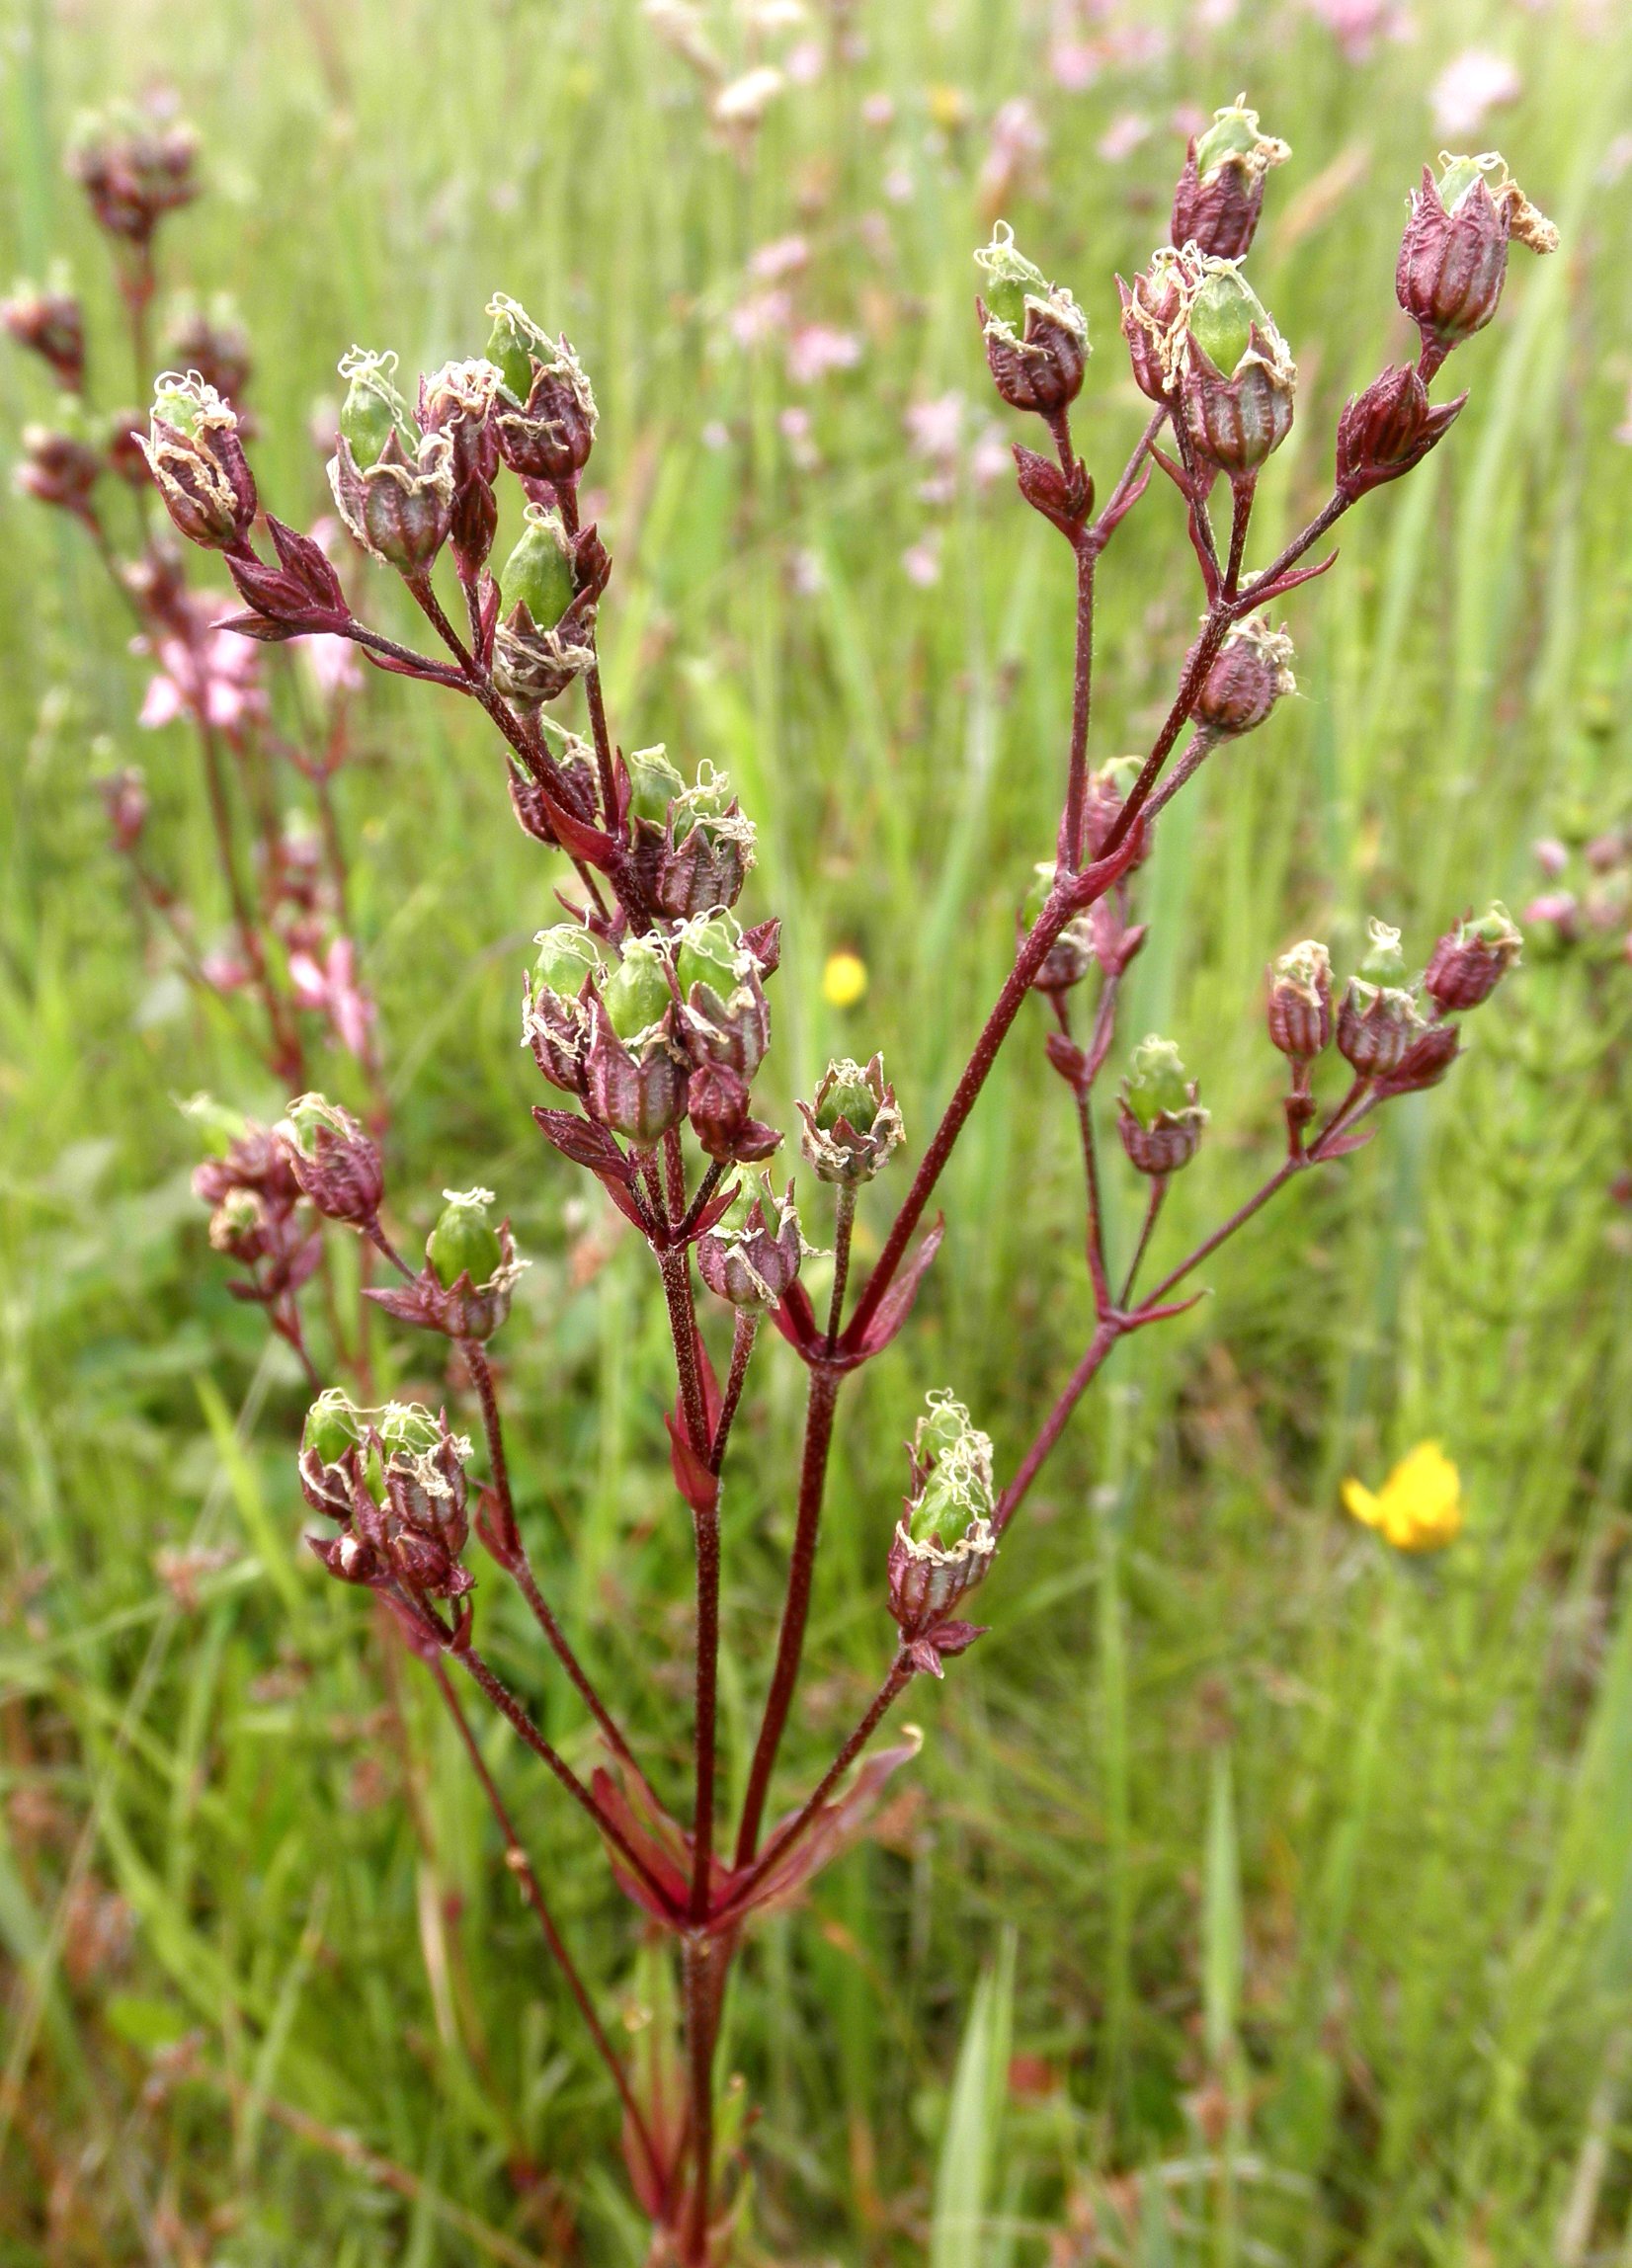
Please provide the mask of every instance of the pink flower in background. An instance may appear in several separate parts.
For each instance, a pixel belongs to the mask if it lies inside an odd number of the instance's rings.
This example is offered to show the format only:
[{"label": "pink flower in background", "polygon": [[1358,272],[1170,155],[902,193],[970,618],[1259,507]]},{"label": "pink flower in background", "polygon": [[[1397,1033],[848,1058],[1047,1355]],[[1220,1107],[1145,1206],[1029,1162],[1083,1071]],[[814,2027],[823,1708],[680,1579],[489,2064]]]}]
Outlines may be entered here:
[{"label": "pink flower in background", "polygon": [[259,652],[251,640],[212,626],[221,615],[239,610],[231,601],[195,602],[201,626],[193,641],[170,633],[153,642],[143,637],[132,641],[132,651],[152,653],[160,668],[149,684],[136,722],[145,729],[157,729],[184,716],[195,716],[228,734],[265,715],[265,695],[259,681]]},{"label": "pink flower in background", "polygon": [[938,585],[941,576],[939,552],[939,530],[933,530],[902,554],[902,566],[909,580],[917,587],[927,589]]},{"label": "pink flower in background", "polygon": [[235,952],[223,947],[205,954],[200,964],[204,979],[216,992],[224,994],[242,989],[250,980],[250,970]]},{"label": "pink flower in background", "polygon": [[1632,390],[1629,390],[1622,423],[1613,430],[1613,438],[1622,445],[1632,446]]},{"label": "pink flower in background", "polygon": [[1569,863],[1569,853],[1565,845],[1556,838],[1540,838],[1532,846],[1534,855],[1543,872],[1548,878],[1555,879],[1564,873]]},{"label": "pink flower in background", "polygon": [[855,335],[824,324],[816,323],[802,326],[794,332],[788,343],[786,354],[786,369],[789,380],[796,385],[813,383],[834,370],[854,368],[861,358],[861,344]]},{"label": "pink flower in background", "polygon": [[1140,113],[1124,112],[1114,119],[1097,145],[1098,154],[1108,163],[1124,162],[1152,133],[1151,121]]},{"label": "pink flower in background", "polygon": [[1412,28],[1410,16],[1390,0],[1307,0],[1308,7],[1331,31],[1349,61],[1364,62],[1380,40],[1409,38]]},{"label": "pink flower in background", "polygon": [[1049,69],[1056,84],[1067,92],[1082,92],[1087,90],[1099,76],[1103,61],[1098,43],[1079,40],[1058,40],[1052,43],[1049,52]]},{"label": "pink flower in background", "polygon": [[794,405],[783,409],[778,416],[778,428],[788,446],[789,454],[796,468],[803,472],[814,472],[821,464],[820,453],[813,439],[811,414],[803,406]]},{"label": "pink flower in background", "polygon": [[308,667],[320,692],[328,699],[359,689],[364,682],[355,647],[350,640],[334,635],[319,633],[300,638],[291,642]]},{"label": "pink flower in background", "polygon": [[1006,479],[1014,469],[1014,460],[1008,441],[1001,427],[994,423],[988,423],[983,428],[970,450],[969,469],[971,478],[978,489],[987,489]]},{"label": "pink flower in background", "polygon": [[816,83],[821,77],[825,63],[824,50],[819,40],[806,40],[798,42],[789,49],[784,60],[784,69],[789,85],[806,86]]},{"label": "pink flower in background", "polygon": [[787,329],[792,317],[792,301],[788,292],[778,287],[749,294],[727,315],[728,326],[737,345],[747,351]]},{"label": "pink flower in background", "polygon": [[882,193],[888,201],[900,203],[910,201],[914,194],[914,177],[909,167],[903,164],[892,166],[883,178],[881,185]]},{"label": "pink flower in background", "polygon": [[1573,892],[1560,891],[1541,895],[1531,901],[1524,910],[1522,919],[1525,924],[1553,926],[1561,938],[1568,939],[1577,933],[1579,903]]},{"label": "pink flower in background", "polygon": [[349,936],[335,936],[321,965],[310,952],[292,952],[287,966],[298,1006],[326,1013],[338,1041],[355,1057],[362,1060],[367,1054],[368,1032],[375,1013],[373,1002],[357,979],[355,948]]},{"label": "pink flower in background", "polygon": [[1510,60],[1489,50],[1470,48],[1455,57],[1435,81],[1429,96],[1437,132],[1457,142],[1478,132],[1492,110],[1514,102],[1522,92],[1522,78]]},{"label": "pink flower in background", "polygon": [[769,241],[754,252],[747,263],[747,273],[756,283],[773,284],[801,271],[808,265],[810,254],[808,240],[801,234],[795,233]]},{"label": "pink flower in background", "polygon": [[966,407],[965,397],[955,389],[936,397],[916,402],[908,407],[904,420],[912,453],[941,465],[955,462],[960,445]]},{"label": "pink flower in background", "polygon": [[863,122],[874,129],[883,130],[893,124],[896,113],[895,102],[886,92],[874,92],[865,98],[860,107],[860,115]]},{"label": "pink flower in background", "polygon": [[1004,202],[1021,185],[1036,181],[1049,138],[1033,104],[1026,97],[1016,97],[1004,102],[993,119],[988,149],[980,171],[979,188],[983,208],[991,211]]}]

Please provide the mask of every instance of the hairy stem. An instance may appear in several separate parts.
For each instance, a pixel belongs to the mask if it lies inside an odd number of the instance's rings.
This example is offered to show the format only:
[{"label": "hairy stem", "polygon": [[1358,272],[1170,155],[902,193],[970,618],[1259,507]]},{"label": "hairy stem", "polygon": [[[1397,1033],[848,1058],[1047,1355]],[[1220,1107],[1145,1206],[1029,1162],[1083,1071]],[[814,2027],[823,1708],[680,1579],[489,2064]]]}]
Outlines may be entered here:
[{"label": "hairy stem", "polygon": [[1122,1334],[1123,1326],[1114,1320],[1102,1320],[1096,1329],[1088,1348],[1043,1422],[999,1500],[992,1522],[1001,1536],[1027,1494],[1037,1474],[1058,1441],[1077,1405]]},{"label": "hairy stem", "polygon": [[726,1449],[745,1386],[747,1374],[762,1319],[758,1309],[738,1309],[735,1317],[732,1353],[726,1388],[711,1446],[710,1465],[716,1476],[722,1471]]},{"label": "hairy stem", "polygon": [[1169,1177],[1165,1175],[1152,1176],[1150,1193],[1140,1236],[1118,1301],[1119,1308],[1126,1309],[1165,1199]]},{"label": "hairy stem", "polygon": [[805,1433],[795,1530],[775,1661],[750,1773],[734,1859],[739,1868],[753,1861],[777,1754],[797,1681],[810,1601],[828,1459],[841,1374],[819,1365],[810,1370]]},{"label": "hairy stem", "polygon": [[505,1563],[555,1656],[611,1746],[649,1796],[653,1792],[630,1751],[626,1739],[603,1701],[537,1584],[517,1522],[494,1382],[484,1349],[474,1340],[459,1340],[458,1345],[477,1391],[495,1495],[498,1499],[509,1557]]},{"label": "hairy stem", "polygon": [[1087,752],[1092,700],[1094,579],[1097,552],[1084,533],[1079,535],[1074,545],[1076,568],[1076,625],[1072,719],[1067,791],[1061,833],[1061,857],[1068,870],[1076,873],[1083,863],[1087,777]]},{"label": "hairy stem", "polygon": [[505,1716],[526,1743],[541,1759],[665,1910],[672,1910],[667,1893],[629,1843],[621,1828],[609,1817],[595,1797],[533,1724],[526,1709],[508,1690],[484,1659],[468,1642],[455,1646],[452,1651],[493,1705]]},{"label": "hairy stem", "polygon": [[705,1457],[708,1449],[708,1429],[698,1354],[689,1248],[663,1250],[658,1256],[678,1373],[681,1411],[691,1446]]},{"label": "hairy stem", "polygon": [[878,1692],[816,1788],[796,1814],[776,1831],[745,1879],[734,1885],[731,1907],[740,1908],[766,1875],[785,1858],[814,1822],[845,1772],[860,1753],[915,1671],[905,1654],[898,1655]]},{"label": "hairy stem", "polygon": [[694,2173],[682,2239],[684,2268],[708,2268],[713,2146],[713,2066],[717,2027],[718,1997],[713,1974],[716,1951],[707,1938],[688,1938],[683,1951],[683,1988],[688,2056],[689,2122]]},{"label": "hairy stem", "polygon": [[700,1925],[707,1917],[710,1896],[717,1760],[717,1690],[719,1640],[720,1557],[718,1490],[711,1503],[694,1508],[696,1574],[696,1621],[694,1736],[695,1774],[691,1919]]},{"label": "hairy stem", "polygon": [[857,1193],[855,1184],[841,1181],[836,1192],[835,1245],[835,1266],[827,1329],[827,1346],[830,1353],[835,1349],[842,1323],[844,1300],[847,1286]]}]

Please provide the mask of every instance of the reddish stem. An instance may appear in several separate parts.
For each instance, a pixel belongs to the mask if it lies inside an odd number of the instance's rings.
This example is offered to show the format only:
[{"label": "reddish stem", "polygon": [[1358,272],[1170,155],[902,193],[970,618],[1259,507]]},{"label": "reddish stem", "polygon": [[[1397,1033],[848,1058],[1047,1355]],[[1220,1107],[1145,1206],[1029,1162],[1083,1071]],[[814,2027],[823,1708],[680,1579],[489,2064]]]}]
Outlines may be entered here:
[{"label": "reddish stem", "polygon": [[1102,1318],[1086,1352],[1042,1424],[1000,1498],[992,1522],[1000,1536],[1026,1496],[1038,1472],[1059,1439],[1075,1408],[1122,1333],[1124,1325],[1114,1318]]},{"label": "reddish stem", "polygon": [[744,1880],[734,1884],[727,1912],[739,1910],[773,1867],[781,1861],[814,1822],[838,1782],[868,1742],[891,1706],[915,1672],[905,1653],[898,1655],[877,1694],[816,1788],[797,1813],[775,1832]]},{"label": "reddish stem", "polygon": [[501,1509],[507,1546],[512,1556],[503,1563],[517,1583],[560,1664],[591,1713],[611,1747],[655,1803],[655,1796],[629,1748],[626,1739],[611,1715],[540,1590],[522,1540],[516,1516],[494,1381],[483,1348],[473,1340],[459,1340],[460,1350],[476,1388],[495,1491]]},{"label": "reddish stem", "polygon": [[1061,831],[1061,852],[1064,863],[1070,872],[1078,871],[1083,863],[1087,776],[1087,750],[1092,698],[1094,577],[1097,554],[1084,531],[1077,536],[1073,544],[1076,566],[1076,626],[1072,723],[1066,799]]},{"label": "reddish stem", "polygon": [[451,1649],[492,1704],[505,1716],[526,1743],[548,1767],[665,1910],[673,1912],[670,1897],[619,1827],[534,1725],[522,1704],[511,1694],[475,1648],[466,1642]]},{"label": "reddish stem", "polygon": [[806,1424],[795,1531],[775,1662],[750,1773],[734,1860],[739,1868],[753,1861],[775,1765],[797,1681],[810,1601],[829,1450],[841,1374],[818,1363],[810,1368]]},{"label": "reddish stem", "polygon": [[731,1361],[726,1387],[711,1446],[710,1465],[716,1476],[722,1471],[727,1444],[740,1404],[762,1317],[757,1309],[741,1309],[736,1312]]}]

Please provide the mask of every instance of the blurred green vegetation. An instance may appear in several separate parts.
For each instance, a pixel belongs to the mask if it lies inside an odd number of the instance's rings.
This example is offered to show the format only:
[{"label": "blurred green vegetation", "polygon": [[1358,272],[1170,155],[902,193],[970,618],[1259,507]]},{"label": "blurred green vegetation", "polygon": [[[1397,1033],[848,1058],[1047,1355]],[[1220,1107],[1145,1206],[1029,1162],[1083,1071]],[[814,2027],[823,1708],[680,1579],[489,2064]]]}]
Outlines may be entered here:
[{"label": "blurred green vegetation", "polygon": [[[802,26],[754,34],[723,4],[703,12],[729,68],[808,49],[757,132],[711,132],[697,78],[628,0],[9,0],[0,89],[0,263],[66,256],[96,318],[95,380],[106,403],[132,383],[60,141],[78,106],[160,80],[205,135],[210,191],[162,239],[167,281],[231,291],[252,333],[262,493],[283,517],[326,509],[312,405],[351,341],[395,346],[408,372],[480,347],[496,287],[572,333],[603,408],[596,503],[617,564],[603,622],[614,729],[728,768],[762,829],[749,917],[785,924],[766,1098],[787,1125],[827,1052],[883,1049],[918,1143],[1010,953],[1031,861],[1051,848],[1069,698],[1070,588],[1061,546],[971,454],[1020,431],[989,399],[970,304],[994,114],[1026,95],[1047,152],[1002,197],[1023,242],[1084,302],[1098,348],[1077,425],[1102,492],[1143,422],[1115,331],[1113,271],[1138,265],[1164,231],[1181,104],[1211,108],[1241,87],[1295,146],[1275,176],[1253,274],[1301,366],[1297,426],[1265,484],[1257,551],[1324,495],[1345,393],[1406,350],[1390,284],[1405,193],[1442,138],[1428,90],[1469,44],[1516,65],[1523,93],[1475,137],[1499,141],[1566,238],[1560,258],[1518,256],[1499,323],[1454,359],[1473,397],[1445,447],[1346,524],[1337,571],[1288,605],[1301,697],[1214,764],[1164,822],[1124,1028],[1171,1030],[1214,1113],[1202,1160],[1177,1184],[1157,1247],[1178,1255],[1251,1187],[1277,1139],[1265,960],[1306,932],[1343,959],[1370,912],[1403,925],[1419,964],[1448,918],[1537,886],[1529,845],[1626,818],[1632,688],[1632,455],[1612,438],[1632,378],[1632,38],[1623,12],[1444,3],[1361,62],[1308,9],[1121,12],[1078,40],[1158,32],[1071,90],[1049,76],[1049,12],[1020,0],[809,0]],[[1472,1058],[1338,1174],[1295,1190],[1206,1270],[1215,1296],[1195,1316],[1121,1350],[1015,1531],[982,1602],[992,1635],[914,1696],[929,1739],[879,1835],[750,1947],[728,2008],[726,2054],[762,2109],[750,2217],[759,2258],[813,2263],[1587,2262],[1632,2251],[1632,1629],[1623,1609],[1632,1395],[1625,1165],[1632,981],[1535,952],[1474,1026]],[[609,2090],[518,1904],[463,1759],[347,1593],[298,1542],[298,1380],[232,1305],[186,1174],[196,1154],[171,1097],[201,1088],[269,1113],[281,1097],[143,940],[89,786],[110,757],[142,757],[171,869],[219,911],[202,798],[183,734],[138,735],[126,625],[70,529],[19,498],[0,503],[0,2254],[8,2263],[640,2260]],[[363,753],[340,783],[394,1100],[391,1182],[398,1219],[428,1226],[437,1191],[481,1180],[535,1260],[498,1345],[521,1493],[545,1586],[569,1607],[661,1784],[680,1784],[691,1535],[671,1491],[661,1304],[628,1241],[541,1150],[518,973],[556,870],[513,825],[496,748],[449,698],[371,683]],[[1042,1058],[1040,1010],[1011,1044],[944,1183],[947,1241],[911,1330],[854,1391],[842,1420],[806,1682],[783,1793],[796,1795],[877,1676],[901,1442],[925,1388],[950,1383],[998,1438],[1021,1446],[1088,1333],[1074,1126]],[[800,1379],[774,1340],[759,1363],[726,1501],[728,1775],[740,1779],[766,1673],[766,1627],[790,1519]],[[1102,575],[1096,752],[1136,749],[1163,708],[1200,598],[1171,492],[1154,493],[1118,536]],[[654,2003],[629,1912],[556,1791],[497,1737],[489,1750],[583,1958],[633,2025]],[[1464,1540],[1432,1565],[1393,1562],[1344,1516],[1337,1486],[1437,1438],[1464,1474]],[[808,384],[739,338],[756,249],[797,232],[800,321],[859,342],[859,362]],[[496,1582],[482,1582],[495,1657],[574,1756],[590,1752],[582,1718]],[[963,396],[955,478],[910,447],[907,413]],[[861,1005],[823,1001],[824,956],[858,950],[871,972]],[[189,1599],[155,1554],[215,1554]],[[1140,1195],[1116,1172],[1111,1231],[1127,1251]],[[7,362],[8,428],[46,400]],[[887,1224],[888,1183],[865,1200],[862,1247]],[[440,1391],[396,1341],[397,1382]]]}]

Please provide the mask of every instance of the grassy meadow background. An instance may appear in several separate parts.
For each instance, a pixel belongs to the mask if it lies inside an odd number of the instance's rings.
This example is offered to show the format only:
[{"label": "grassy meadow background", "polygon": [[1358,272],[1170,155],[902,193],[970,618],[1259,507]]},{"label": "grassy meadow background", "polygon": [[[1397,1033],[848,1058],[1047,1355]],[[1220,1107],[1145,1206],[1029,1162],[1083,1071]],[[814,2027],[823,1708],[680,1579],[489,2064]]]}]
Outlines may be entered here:
[{"label": "grassy meadow background", "polygon": [[[1253,274],[1300,363],[1298,424],[1265,484],[1256,553],[1321,499],[1345,394],[1406,349],[1391,273],[1406,196],[1442,139],[1429,91],[1470,46],[1507,57],[1523,90],[1471,145],[1501,144],[1565,248],[1516,254],[1498,325],[1454,359],[1474,389],[1448,444],[1346,522],[1332,576],[1289,602],[1301,693],[1212,767],[1164,820],[1124,1029],[1179,1039],[1214,1126],[1159,1232],[1172,1258],[1252,1187],[1277,1140],[1264,962],[1298,935],[1328,935],[1341,959],[1376,912],[1421,962],[1446,921],[1490,896],[1531,896],[1538,835],[1582,837],[1627,817],[1632,701],[1632,27],[1624,11],[1423,1],[1363,61],[1290,0],[1189,11],[1053,9],[1026,0],[808,0],[803,25],[751,34],[748,9],[704,9],[731,69],[806,49],[761,129],[727,146],[694,74],[629,0],[7,1],[0,48],[0,273],[71,259],[95,318],[105,401],[129,391],[100,246],[59,169],[77,110],[156,82],[174,85],[204,137],[208,195],[162,238],[168,281],[232,293],[254,338],[257,469],[286,518],[325,509],[312,404],[357,339],[410,371],[481,348],[490,293],[503,287],[576,340],[602,409],[593,478],[617,566],[602,619],[614,730],[728,769],[762,830],[749,917],[784,916],[767,1082],[780,1123],[830,1052],[883,1048],[919,1145],[1006,963],[1029,863],[1050,850],[1068,713],[1070,591],[1063,546],[990,473],[995,444],[1018,436],[990,396],[970,305],[999,107],[1027,96],[1047,148],[1002,198],[1023,243],[1085,304],[1097,347],[1077,425],[1103,492],[1144,412],[1124,370],[1112,273],[1139,264],[1164,233],[1183,104],[1210,109],[1246,87],[1295,161],[1273,177]],[[1632,974],[1535,951],[1470,1029],[1472,1059],[1338,1174],[1298,1187],[1205,1271],[1215,1296],[1119,1353],[1018,1525],[982,1601],[995,1627],[938,1689],[913,1691],[927,1744],[877,1837],[758,1937],[740,1969],[724,2053],[764,2114],[752,2135],[751,2258],[940,2268],[1632,2261],[1632,1235],[1610,1191],[1628,1162]],[[196,1139],[172,1098],[203,1088],[269,1116],[281,1103],[219,1017],[144,948],[90,781],[140,759],[170,869],[219,916],[191,746],[136,731],[145,668],[74,529],[9,493],[0,501],[0,2261],[369,2268],[479,2261],[638,2264],[609,2087],[518,1904],[480,1801],[433,1702],[373,1640],[366,1601],[327,1582],[299,1541],[293,1369],[232,1303],[186,1182]],[[398,1220],[422,1233],[445,1183],[499,1191],[533,1265],[498,1345],[544,1587],[568,1605],[661,1784],[679,1784],[688,1723],[689,1529],[667,1476],[661,1304],[630,1242],[532,1133],[518,980],[557,863],[513,823],[480,721],[432,689],[375,679],[341,789],[396,1113],[390,1181]],[[1011,1458],[1088,1333],[1075,1128],[1027,1014],[945,1180],[947,1242],[912,1329],[868,1371],[841,1423],[790,1797],[887,1660],[883,1558],[905,1460],[899,1444],[932,1386],[952,1384]],[[738,1785],[766,1673],[766,1618],[790,1524],[801,1381],[773,1339],[734,1455],[726,1501],[728,1772]],[[1199,606],[1175,499],[1153,492],[1102,572],[1096,753],[1142,747]],[[632,2029],[662,2021],[663,1981],[585,1832],[513,1742],[490,1752],[589,1971]],[[1339,1508],[1344,1476],[1437,1437],[1463,1469],[1469,1518],[1431,1565],[1391,1562]],[[799,232],[810,264],[787,284],[798,313],[857,343],[855,366],[790,377],[780,336],[743,343],[759,248]],[[482,1582],[493,1652],[575,1757],[589,1754],[580,1714],[495,1582]],[[821,964],[839,946],[864,958],[858,1008],[826,1006]],[[6,363],[6,450],[47,396]],[[914,447],[926,403],[957,434],[953,476]],[[396,1384],[436,1395],[421,1346],[395,1340]],[[1126,1253],[1140,1194],[1115,1165],[1112,1233]],[[861,1236],[876,1245],[897,1180],[864,1200]],[[203,1552],[189,1597],[159,1555]]]}]

